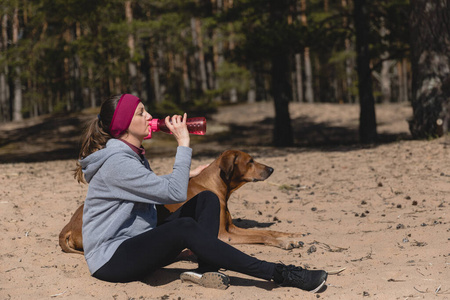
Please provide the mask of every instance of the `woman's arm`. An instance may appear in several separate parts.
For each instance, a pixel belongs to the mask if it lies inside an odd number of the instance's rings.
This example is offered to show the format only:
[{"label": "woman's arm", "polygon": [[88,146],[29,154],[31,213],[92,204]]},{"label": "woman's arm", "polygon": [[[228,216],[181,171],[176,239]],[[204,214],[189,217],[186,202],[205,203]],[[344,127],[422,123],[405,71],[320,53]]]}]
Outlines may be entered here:
[{"label": "woman's arm", "polygon": [[165,121],[166,125],[173,135],[177,141],[179,146],[189,147],[190,145],[190,136],[186,125],[187,115],[188,114],[184,113],[183,117],[179,115],[175,115],[170,118],[169,116],[165,118]]},{"label": "woman's arm", "polygon": [[136,158],[132,155],[127,153],[123,153],[115,155],[106,161],[101,170],[101,176],[111,191],[118,199],[155,204],[169,204],[183,202],[186,200],[188,183],[190,168],[192,149],[187,147],[178,147],[172,174],[164,176],[158,176],[153,172],[149,170]]},{"label": "woman's arm", "polygon": [[204,165],[199,166],[195,169],[190,171],[189,179],[190,178],[194,177],[200,174],[203,170],[209,166],[209,164]]}]

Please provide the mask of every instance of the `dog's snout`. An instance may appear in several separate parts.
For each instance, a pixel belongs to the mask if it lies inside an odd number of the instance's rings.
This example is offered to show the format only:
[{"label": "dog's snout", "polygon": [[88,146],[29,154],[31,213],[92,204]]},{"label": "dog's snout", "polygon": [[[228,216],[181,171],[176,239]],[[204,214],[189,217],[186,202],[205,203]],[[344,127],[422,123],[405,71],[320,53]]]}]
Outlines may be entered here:
[{"label": "dog's snout", "polygon": [[273,172],[275,170],[271,167],[267,167],[267,171],[269,174],[270,176]]}]

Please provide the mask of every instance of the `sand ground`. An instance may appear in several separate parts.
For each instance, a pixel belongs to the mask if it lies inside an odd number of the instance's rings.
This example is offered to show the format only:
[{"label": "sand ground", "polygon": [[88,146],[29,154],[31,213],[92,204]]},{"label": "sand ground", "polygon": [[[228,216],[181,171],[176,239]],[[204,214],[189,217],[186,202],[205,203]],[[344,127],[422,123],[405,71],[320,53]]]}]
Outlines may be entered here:
[{"label": "sand ground", "polygon": [[[175,263],[155,273],[143,282],[116,284],[100,281],[90,276],[82,255],[63,253],[58,244],[59,232],[85,197],[87,186],[78,184],[71,175],[76,161],[80,124],[93,114],[45,117],[0,126],[0,299],[363,299],[450,299],[450,137],[427,141],[410,140],[407,121],[412,109],[406,104],[377,105],[378,132],[382,143],[368,147],[356,146],[359,106],[324,104],[314,105],[294,104],[290,107],[296,147],[274,148],[269,146],[272,133],[273,104],[269,103],[223,107],[215,114],[208,117],[208,132],[206,136],[193,138],[193,167],[210,162],[224,149],[238,149],[248,152],[258,161],[274,168],[276,172],[264,182],[248,183],[231,196],[229,206],[236,224],[241,227],[260,228],[306,234],[299,239],[305,244],[303,248],[287,250],[261,245],[237,245],[239,249],[261,259],[329,270],[347,269],[338,275],[330,275],[326,289],[315,295],[294,288],[278,287],[273,283],[225,270],[233,282],[227,290],[208,289],[179,281],[179,272],[197,267],[194,263],[185,261]],[[170,172],[174,147],[171,137],[161,134],[144,144],[152,167],[159,175]]]}]

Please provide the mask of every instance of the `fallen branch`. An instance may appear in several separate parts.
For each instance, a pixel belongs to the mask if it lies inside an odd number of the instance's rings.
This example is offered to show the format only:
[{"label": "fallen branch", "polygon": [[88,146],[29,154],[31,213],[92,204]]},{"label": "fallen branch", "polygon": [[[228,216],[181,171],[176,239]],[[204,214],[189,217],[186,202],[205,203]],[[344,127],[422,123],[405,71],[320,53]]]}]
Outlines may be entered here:
[{"label": "fallen branch", "polygon": [[68,291],[64,291],[64,292],[52,295],[49,297],[55,297],[60,296],[66,293]]},{"label": "fallen branch", "polygon": [[346,267],[342,268],[338,270],[328,271],[326,272],[330,275],[335,275],[339,274],[345,270],[346,270]]},{"label": "fallen branch", "polygon": [[281,190],[289,191],[298,190],[296,191],[302,190],[306,190],[310,188],[307,186],[298,185],[288,184],[280,184],[268,181],[264,181],[268,184],[271,185],[278,187]]},{"label": "fallen branch", "polygon": [[[439,285],[439,286],[434,292],[434,293],[436,296],[439,292],[440,296],[442,294],[449,294],[448,291],[449,290],[443,291],[441,293],[441,285]],[[415,286],[414,289],[418,292],[423,294],[428,293],[433,293],[432,291],[428,291],[428,289],[427,289],[424,291],[422,291],[418,289]]]},{"label": "fallen branch", "polygon": [[353,262],[366,260],[364,259],[372,259],[372,248],[370,252],[371,253],[369,253],[364,257],[358,259],[350,260]]},{"label": "fallen branch", "polygon": [[391,278],[391,279],[386,280],[389,282],[404,282],[407,280],[400,280]]},{"label": "fallen branch", "polygon": [[440,291],[441,287],[441,285],[435,290],[435,294],[436,294]]},{"label": "fallen branch", "polygon": [[321,242],[316,241],[312,241],[314,242],[310,243],[311,245],[314,244],[319,246],[323,249],[329,252],[342,252],[346,250],[348,250],[348,248],[344,248],[342,247],[329,245]]},{"label": "fallen branch", "polygon": [[428,293],[428,290],[424,291],[421,291],[419,290],[415,287],[413,287],[414,289],[420,293]]},{"label": "fallen branch", "polygon": [[25,272],[25,268],[23,267],[16,267],[5,271],[5,273],[7,273],[14,270],[19,269],[23,269]]}]

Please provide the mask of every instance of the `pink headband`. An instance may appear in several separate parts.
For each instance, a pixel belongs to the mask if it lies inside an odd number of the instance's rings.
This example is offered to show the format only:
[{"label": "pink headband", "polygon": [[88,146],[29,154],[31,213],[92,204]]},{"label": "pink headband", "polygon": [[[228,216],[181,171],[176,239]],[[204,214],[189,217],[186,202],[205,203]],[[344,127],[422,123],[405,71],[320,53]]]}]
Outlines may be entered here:
[{"label": "pink headband", "polygon": [[127,130],[130,124],[140,100],[139,98],[133,95],[129,94],[123,94],[120,99],[114,112],[114,114],[109,128],[110,132],[113,137],[118,137]]}]

